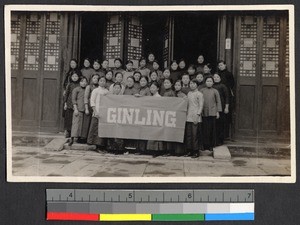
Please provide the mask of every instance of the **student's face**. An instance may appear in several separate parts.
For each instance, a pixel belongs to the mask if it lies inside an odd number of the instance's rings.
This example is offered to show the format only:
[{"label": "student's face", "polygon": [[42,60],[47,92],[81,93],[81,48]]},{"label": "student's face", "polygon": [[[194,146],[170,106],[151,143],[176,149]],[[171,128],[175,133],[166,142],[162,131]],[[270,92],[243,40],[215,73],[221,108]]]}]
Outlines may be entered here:
[{"label": "student's face", "polygon": [[72,60],[71,62],[70,60],[70,66],[73,70],[74,69],[77,67],[77,63],[76,62]]},{"label": "student's face", "polygon": [[117,60],[114,62],[115,68],[120,68],[121,66],[121,62],[118,60]]},{"label": "student's face", "polygon": [[90,62],[88,60],[84,60],[84,67],[88,68],[89,66],[90,68]]},{"label": "student's face", "polygon": [[220,76],[218,74],[214,74],[214,77],[213,75],[214,82],[219,83],[221,80]]},{"label": "student's face", "polygon": [[189,78],[190,77],[186,75],[182,77],[182,80],[183,84],[188,85],[190,80]]},{"label": "student's face", "polygon": [[140,63],[140,67],[142,67],[146,66],[146,61],[145,60],[141,60]]},{"label": "student's face", "polygon": [[226,65],[222,62],[218,64],[218,67],[220,71],[222,71],[226,69]]},{"label": "student's face", "polygon": [[201,55],[200,55],[197,60],[199,62],[197,63],[201,63],[200,64],[204,62],[204,57]]},{"label": "student's face", "polygon": [[205,81],[206,86],[210,88],[211,87],[213,86],[213,79],[210,78],[206,79],[206,83]]},{"label": "student's face", "polygon": [[203,75],[202,74],[198,74],[196,77],[196,78],[198,82],[202,82],[203,80]]},{"label": "student's face", "polygon": [[100,64],[98,62],[94,62],[93,64],[93,68],[96,70],[100,69]]},{"label": "student's face", "polygon": [[107,72],[105,76],[107,80],[112,80],[113,75],[112,72],[108,72],[108,74]]},{"label": "student's face", "polygon": [[78,81],[79,77],[77,74],[73,74],[71,77],[72,81],[74,82]]},{"label": "student's face", "polygon": [[117,82],[122,82],[123,80],[123,76],[121,74],[117,74],[115,78]]},{"label": "student's face", "polygon": [[153,68],[154,70],[158,70],[159,68],[159,64],[156,62],[153,63]]},{"label": "student's face", "polygon": [[155,60],[155,56],[153,54],[149,54],[148,58],[149,62],[153,62]]},{"label": "student's face", "polygon": [[180,91],[182,87],[180,82],[176,82],[174,86],[174,87],[176,91]]},{"label": "student's face", "polygon": [[118,95],[120,93],[121,89],[120,85],[115,85],[113,88],[113,94]]},{"label": "student's face", "polygon": [[133,66],[133,64],[132,63],[128,63],[127,65],[126,63],[126,69],[128,70],[132,70]]},{"label": "student's face", "polygon": [[191,67],[189,68],[188,69],[188,74],[191,75],[195,74],[195,69]]},{"label": "student's face", "polygon": [[80,86],[82,87],[86,87],[87,85],[87,80],[86,79],[82,79],[80,82]]},{"label": "student's face", "polygon": [[172,70],[177,70],[178,66],[178,65],[175,61],[174,64],[173,62],[171,66]]},{"label": "student's face", "polygon": [[185,61],[180,61],[179,66],[180,69],[184,69],[186,65]]},{"label": "student's face", "polygon": [[164,82],[164,86],[166,90],[167,89],[171,88],[171,84],[172,85],[170,81],[169,80],[165,80]]},{"label": "student's face", "polygon": [[158,80],[157,79],[158,77],[156,73],[152,72],[154,73],[151,73],[150,77],[152,81]]},{"label": "student's face", "polygon": [[204,73],[210,73],[211,69],[207,66],[205,65],[203,68]]},{"label": "student's face", "polygon": [[169,78],[170,76],[170,71],[168,70],[164,70],[163,74],[164,78]]},{"label": "student's face", "polygon": [[140,74],[139,73],[135,73],[137,74],[134,74],[134,78],[136,82],[139,82],[140,78]]},{"label": "student's face", "polygon": [[158,87],[156,85],[152,84],[150,87],[150,91],[152,94],[156,94],[158,91]]},{"label": "student's face", "polygon": [[197,84],[196,83],[191,81],[189,85],[191,90],[193,90],[197,89]]},{"label": "student's face", "polygon": [[98,82],[99,76],[96,75],[92,77],[92,82],[93,84],[97,84]]},{"label": "student's face", "polygon": [[100,78],[98,83],[100,87],[104,87],[106,83],[106,79],[103,77]]},{"label": "student's face", "polygon": [[108,67],[108,61],[106,60],[102,62],[102,65],[103,69],[107,69]]},{"label": "student's face", "polygon": [[127,81],[127,86],[129,87],[133,87],[134,83],[133,79],[132,78],[128,78]]},{"label": "student's face", "polygon": [[141,87],[145,87],[147,84],[147,80],[145,78],[141,78],[140,81],[140,85]]}]

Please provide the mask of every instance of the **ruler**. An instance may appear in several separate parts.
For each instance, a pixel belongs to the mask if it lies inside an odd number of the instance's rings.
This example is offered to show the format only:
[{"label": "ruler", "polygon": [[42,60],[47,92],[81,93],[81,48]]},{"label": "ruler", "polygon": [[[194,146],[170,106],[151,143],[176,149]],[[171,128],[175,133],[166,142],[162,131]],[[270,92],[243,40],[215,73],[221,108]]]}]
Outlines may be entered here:
[{"label": "ruler", "polygon": [[219,220],[223,221],[234,220],[254,220],[254,190],[229,190],[215,189],[211,190],[207,189],[187,190],[118,190],[72,189],[46,189],[47,213],[47,220],[71,220],[94,221],[215,221]]}]

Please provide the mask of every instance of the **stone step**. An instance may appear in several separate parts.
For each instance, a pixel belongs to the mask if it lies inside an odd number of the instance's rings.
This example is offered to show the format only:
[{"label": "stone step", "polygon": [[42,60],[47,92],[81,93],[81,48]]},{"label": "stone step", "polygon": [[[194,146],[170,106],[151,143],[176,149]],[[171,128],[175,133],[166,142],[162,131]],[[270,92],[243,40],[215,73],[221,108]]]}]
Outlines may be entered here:
[{"label": "stone step", "polygon": [[225,145],[221,145],[223,146],[218,146],[213,148],[213,155],[214,159],[222,160],[226,160],[227,161],[231,160],[231,154],[227,146]]},{"label": "stone step", "polygon": [[84,144],[74,143],[70,146],[69,147],[68,143],[65,143],[63,147],[66,150],[78,150],[87,151],[96,150],[96,145],[90,145]]},{"label": "stone step", "polygon": [[290,144],[286,143],[258,143],[240,142],[236,142],[234,143],[226,143],[226,144],[230,151],[232,156],[244,156],[253,157],[272,158],[289,158],[291,154],[291,149]]},{"label": "stone step", "polygon": [[47,144],[44,148],[45,151],[60,151],[64,149],[64,144],[66,143],[67,139],[65,138],[56,138],[54,139]]}]

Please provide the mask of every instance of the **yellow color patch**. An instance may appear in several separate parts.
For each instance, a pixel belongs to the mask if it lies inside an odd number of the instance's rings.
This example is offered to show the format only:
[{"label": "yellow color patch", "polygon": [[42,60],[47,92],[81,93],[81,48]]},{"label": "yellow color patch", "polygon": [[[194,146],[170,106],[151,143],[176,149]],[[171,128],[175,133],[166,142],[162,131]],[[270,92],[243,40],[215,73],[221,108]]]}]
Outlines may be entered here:
[{"label": "yellow color patch", "polygon": [[100,221],[151,221],[151,214],[100,214]]}]

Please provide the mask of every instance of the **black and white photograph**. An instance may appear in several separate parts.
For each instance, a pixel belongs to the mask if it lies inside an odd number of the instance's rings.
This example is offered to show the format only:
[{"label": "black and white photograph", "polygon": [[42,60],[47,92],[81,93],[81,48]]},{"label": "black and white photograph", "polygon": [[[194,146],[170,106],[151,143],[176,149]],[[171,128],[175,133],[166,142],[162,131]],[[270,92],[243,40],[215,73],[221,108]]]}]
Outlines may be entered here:
[{"label": "black and white photograph", "polygon": [[295,140],[295,72],[294,7],[289,5],[145,6],[6,5],[5,11],[6,114],[7,128],[7,181],[12,182],[37,182],[138,183],[193,182],[236,183],[249,182],[290,183],[295,182],[296,171]]}]

